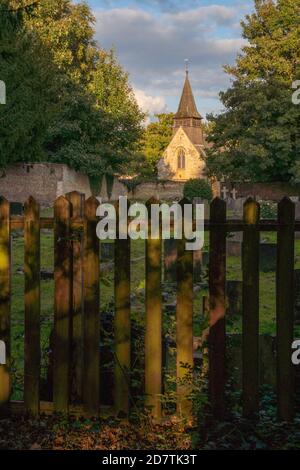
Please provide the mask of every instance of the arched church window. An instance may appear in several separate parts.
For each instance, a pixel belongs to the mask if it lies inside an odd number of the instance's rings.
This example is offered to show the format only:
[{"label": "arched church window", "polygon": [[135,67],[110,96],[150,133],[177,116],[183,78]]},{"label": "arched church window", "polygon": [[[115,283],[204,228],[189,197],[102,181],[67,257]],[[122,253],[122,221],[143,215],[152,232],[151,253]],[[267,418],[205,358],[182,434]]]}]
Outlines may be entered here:
[{"label": "arched church window", "polygon": [[185,153],[183,149],[179,149],[178,154],[178,169],[185,169]]}]

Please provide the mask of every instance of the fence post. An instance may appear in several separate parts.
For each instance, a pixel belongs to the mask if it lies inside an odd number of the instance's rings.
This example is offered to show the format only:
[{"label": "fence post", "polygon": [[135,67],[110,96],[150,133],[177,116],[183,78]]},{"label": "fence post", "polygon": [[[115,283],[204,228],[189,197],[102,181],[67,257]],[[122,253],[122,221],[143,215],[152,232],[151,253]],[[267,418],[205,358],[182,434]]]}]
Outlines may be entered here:
[{"label": "fence post", "polygon": [[25,264],[24,268],[25,276],[25,329],[24,352],[24,398],[25,410],[29,413],[35,416],[39,414],[39,397],[40,375],[40,209],[38,204],[31,196],[25,204],[24,244]]},{"label": "fence post", "polygon": [[226,358],[225,305],[226,263],[226,229],[224,225],[226,221],[226,202],[217,197],[212,202],[210,208],[210,221],[212,225],[210,232],[209,261],[209,294],[210,316],[210,328],[208,341],[209,349],[209,389],[213,414],[218,419],[223,419],[225,412],[225,402]]},{"label": "fence post", "polygon": [[[193,250],[186,250],[186,240],[183,232],[182,238],[177,243],[177,297],[176,320],[177,367],[176,365],[177,375],[177,413],[184,417],[189,417],[192,409],[192,404],[189,396],[192,390],[191,386],[193,370]],[[182,227],[183,231],[185,226],[185,204],[192,204],[188,199],[183,199],[179,202],[182,209],[182,218],[183,222]]]},{"label": "fence post", "polygon": [[[82,232],[76,230],[72,230],[72,240],[71,244],[72,258],[72,269],[73,273],[72,280],[72,330],[71,334],[72,342],[72,350],[71,397],[77,402],[82,402],[83,361],[83,266],[82,268],[83,258],[82,254],[83,250],[82,241],[83,241]],[[72,219],[83,218],[84,194],[75,191],[65,195],[71,204],[70,210]]]},{"label": "fence post", "polygon": [[84,245],[84,372],[83,393],[85,406],[87,415],[94,417],[99,416],[100,406],[100,304],[99,306],[100,296],[99,286],[100,276],[99,241],[96,232],[97,220],[96,211],[100,202],[94,197],[90,197],[85,203],[85,222]]},{"label": "fence post", "polygon": [[11,292],[11,257],[10,234],[10,206],[8,201],[0,196],[0,340],[4,342],[6,355],[6,364],[0,364],[0,411],[6,414],[6,406],[8,403],[10,395],[11,384],[10,371],[11,350],[10,345],[10,314],[11,302],[10,298]]},{"label": "fence post", "polygon": [[72,274],[71,265],[71,252],[70,248],[71,244],[70,235],[70,203],[62,196],[55,201],[54,210],[54,283],[55,287],[54,324],[54,348],[53,393],[54,411],[64,413],[68,413],[69,403],[70,381],[70,337],[71,315],[72,298],[71,293],[71,278]]},{"label": "fence post", "polygon": [[276,286],[277,331],[277,403],[278,419],[285,421],[292,421],[294,416],[294,371],[291,359],[291,345],[293,340],[294,318],[294,233],[295,211],[295,205],[290,199],[286,197],[278,205],[278,218],[277,261]]},{"label": "fence post", "polygon": [[152,416],[155,422],[160,422],[161,418],[162,369],[162,311],[161,288],[161,257],[162,253],[161,232],[160,226],[160,235],[158,239],[151,238],[151,205],[160,203],[155,198],[151,198],[147,203],[148,215],[148,238],[146,241],[146,290],[145,294],[146,310],[145,354],[145,382],[146,406],[151,407],[152,411]]},{"label": "fence post", "polygon": [[119,239],[119,202],[116,205],[116,213],[117,237],[115,241],[115,316],[114,328],[115,342],[114,398],[115,409],[117,413],[122,412],[127,415],[129,411],[130,377],[131,353],[130,339],[131,337],[130,311],[130,238],[124,239]]},{"label": "fence post", "polygon": [[244,204],[244,224],[243,247],[242,253],[243,259],[243,297],[242,301],[243,315],[243,329],[242,333],[243,341],[242,351],[243,375],[243,413],[246,418],[255,418],[259,410],[259,252],[260,234],[257,225],[259,223],[260,211],[259,204],[250,197]]}]

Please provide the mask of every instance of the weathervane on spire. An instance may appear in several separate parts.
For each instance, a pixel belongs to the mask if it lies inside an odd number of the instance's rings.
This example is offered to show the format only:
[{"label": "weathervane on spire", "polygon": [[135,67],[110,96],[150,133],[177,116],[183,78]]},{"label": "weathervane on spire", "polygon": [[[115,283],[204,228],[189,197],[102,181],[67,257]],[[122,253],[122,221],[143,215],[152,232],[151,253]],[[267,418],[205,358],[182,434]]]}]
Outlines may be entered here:
[{"label": "weathervane on spire", "polygon": [[189,72],[189,64],[190,60],[189,59],[185,59],[185,69],[187,76]]}]

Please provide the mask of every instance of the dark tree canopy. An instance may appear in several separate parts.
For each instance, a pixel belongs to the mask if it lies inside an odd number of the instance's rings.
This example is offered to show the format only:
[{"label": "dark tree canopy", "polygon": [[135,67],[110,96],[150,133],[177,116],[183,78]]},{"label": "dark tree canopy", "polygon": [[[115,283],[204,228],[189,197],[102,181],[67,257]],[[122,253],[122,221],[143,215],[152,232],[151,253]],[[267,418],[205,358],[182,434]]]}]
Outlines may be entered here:
[{"label": "dark tree canopy", "polygon": [[224,176],[233,180],[272,181],[300,181],[300,137],[299,133],[300,107],[292,103],[292,83],[300,77],[300,63],[299,59],[300,41],[300,0],[255,0],[255,13],[246,17],[242,24],[244,38],[248,40],[248,45],[244,47],[234,67],[226,66],[226,71],[233,76],[232,87],[220,95],[225,110],[218,116],[208,116],[209,120],[214,124],[210,133],[210,140],[214,147],[209,151],[208,166],[208,174],[220,178]]},{"label": "dark tree canopy", "polygon": [[12,0],[0,0],[0,76],[7,86],[7,106],[0,106],[0,143],[1,149],[0,164],[3,169],[8,163],[19,162],[50,161],[67,164],[90,175],[111,174],[122,169],[133,156],[141,136],[144,116],[138,106],[128,80],[128,75],[119,64],[113,51],[106,51],[98,47],[94,40],[94,18],[89,7],[84,3],[74,4],[69,0],[41,0],[35,3],[29,8],[22,8],[26,3],[16,2]]}]

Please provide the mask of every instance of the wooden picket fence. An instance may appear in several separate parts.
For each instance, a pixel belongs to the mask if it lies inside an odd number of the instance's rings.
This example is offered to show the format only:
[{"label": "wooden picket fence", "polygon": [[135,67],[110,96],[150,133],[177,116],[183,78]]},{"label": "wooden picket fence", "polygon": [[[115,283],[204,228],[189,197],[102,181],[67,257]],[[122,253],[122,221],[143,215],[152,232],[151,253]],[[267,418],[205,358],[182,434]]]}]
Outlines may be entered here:
[{"label": "wooden picket fence", "polygon": [[[101,274],[99,255],[99,240],[96,234],[98,200],[92,197],[85,201],[79,193],[74,192],[55,200],[53,218],[40,217],[39,206],[32,197],[25,204],[24,216],[10,216],[10,206],[8,200],[0,199],[0,339],[5,342],[7,350],[7,364],[0,366],[0,401],[3,409],[25,412],[36,415],[42,412],[58,412],[100,416],[100,388],[107,386],[100,382],[100,358],[99,350],[101,317],[99,313],[99,281]],[[243,373],[243,408],[245,417],[257,416],[259,408],[259,239],[261,231],[277,231],[276,313],[277,317],[277,393],[278,415],[281,420],[292,420],[294,413],[294,382],[291,358],[291,346],[293,339],[294,307],[293,299],[294,273],[294,231],[300,231],[300,222],[295,222],[295,205],[286,197],[278,204],[278,220],[260,220],[259,204],[250,198],[245,202],[243,220],[226,220],[226,202],[216,197],[210,205],[210,220],[205,221],[205,228],[209,233],[209,304],[210,328],[208,340],[209,358],[209,394],[213,414],[220,419],[225,415],[226,352],[225,315],[226,253],[226,237],[229,232],[243,231]],[[145,387],[146,405],[151,407],[153,417],[157,422],[161,420],[162,368],[162,241],[150,238],[146,240],[145,279],[145,302],[146,320],[145,343]],[[115,350],[114,391],[114,409],[128,414],[130,406],[128,374],[123,372],[130,369],[131,346],[130,331],[130,240],[115,240],[115,282],[114,289],[115,305],[114,328]],[[24,402],[10,402],[10,373],[11,234],[12,229],[24,230],[25,267]],[[45,228],[54,230],[54,354],[53,377],[53,403],[40,402],[40,231]],[[193,367],[193,253],[185,250],[185,240],[178,240],[177,301],[176,313],[177,323],[176,351],[177,355],[177,379],[183,378],[188,366]],[[191,412],[191,404],[188,398],[189,388],[179,379],[177,389],[177,408],[181,415],[188,416]],[[70,376],[72,364],[75,364],[74,386],[82,404],[76,407],[70,403]],[[157,203],[153,198],[148,204]]]}]

